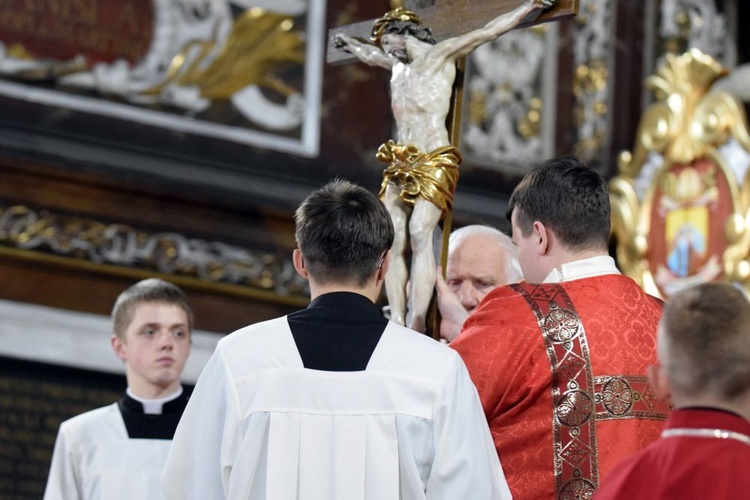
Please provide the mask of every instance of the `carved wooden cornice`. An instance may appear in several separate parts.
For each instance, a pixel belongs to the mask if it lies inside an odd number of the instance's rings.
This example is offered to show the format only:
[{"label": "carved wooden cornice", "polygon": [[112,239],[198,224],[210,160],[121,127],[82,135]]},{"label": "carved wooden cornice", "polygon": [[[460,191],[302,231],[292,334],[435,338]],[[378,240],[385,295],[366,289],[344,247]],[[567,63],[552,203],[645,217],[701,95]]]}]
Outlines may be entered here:
[{"label": "carved wooden cornice", "polygon": [[0,201],[0,254],[21,259],[109,274],[139,278],[157,275],[182,286],[207,290],[223,294],[242,296],[289,305],[304,306],[310,301],[307,283],[294,270],[290,252],[250,249],[219,241],[207,241],[170,231],[160,232],[149,231],[124,224],[104,222],[96,219],[57,213],[24,205],[4,205]]}]

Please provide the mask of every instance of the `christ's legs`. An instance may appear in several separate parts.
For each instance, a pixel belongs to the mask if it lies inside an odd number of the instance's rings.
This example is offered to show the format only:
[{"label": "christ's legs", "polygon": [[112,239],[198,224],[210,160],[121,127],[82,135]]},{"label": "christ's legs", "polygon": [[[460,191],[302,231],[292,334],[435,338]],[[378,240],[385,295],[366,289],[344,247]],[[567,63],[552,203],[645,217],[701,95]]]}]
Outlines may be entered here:
[{"label": "christ's legs", "polygon": [[405,206],[400,198],[400,190],[390,184],[385,187],[384,203],[392,219],[395,231],[391,255],[390,265],[385,278],[385,289],[390,308],[391,320],[401,325],[405,325],[406,305],[406,293],[407,271],[404,256],[408,215]]},{"label": "christ's legs", "polygon": [[426,330],[426,317],[435,284],[435,276],[436,268],[433,244],[433,234],[442,214],[441,210],[433,204],[419,197],[415,204],[409,223],[409,229],[411,237],[412,251],[411,282],[407,320],[407,326],[422,333]]}]

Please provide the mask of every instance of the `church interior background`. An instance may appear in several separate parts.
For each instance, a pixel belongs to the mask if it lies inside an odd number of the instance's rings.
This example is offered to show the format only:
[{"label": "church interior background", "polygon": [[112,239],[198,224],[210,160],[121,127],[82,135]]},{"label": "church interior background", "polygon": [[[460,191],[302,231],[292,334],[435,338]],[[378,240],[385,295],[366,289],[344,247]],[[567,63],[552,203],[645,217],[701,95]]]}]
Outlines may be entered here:
[{"label": "church interior background", "polygon": [[[430,1],[262,0],[106,0],[31,2],[0,0],[0,498],[41,498],[58,424],[72,415],[117,400],[125,385],[121,365],[109,349],[109,311],[118,293],[137,280],[156,275],[182,286],[194,306],[197,331],[185,381],[193,384],[219,337],[240,327],[299,309],[307,304],[307,287],[292,269],[293,211],[308,193],[337,175],[377,191],[382,171],[374,152],[392,133],[386,73],[360,64],[326,65],[327,32],[330,28],[375,18],[394,7],[422,8]],[[513,188],[527,170],[549,157],[574,152],[611,180],[615,229],[612,248],[619,262],[649,290],[663,296],[691,279],[731,279],[744,285],[750,274],[750,235],[744,232],[750,195],[743,181],[750,159],[744,106],[750,95],[750,35],[750,5],[740,0],[580,0],[578,16],[509,33],[476,51],[465,61],[459,146],[464,156],[454,207],[454,226],[480,222],[508,230],[504,207]],[[688,124],[667,138],[655,117],[668,107]],[[732,95],[731,99],[703,99],[714,83]],[[702,137],[685,139],[701,123]],[[684,98],[674,109],[675,92]],[[662,267],[648,260],[658,254]]]}]

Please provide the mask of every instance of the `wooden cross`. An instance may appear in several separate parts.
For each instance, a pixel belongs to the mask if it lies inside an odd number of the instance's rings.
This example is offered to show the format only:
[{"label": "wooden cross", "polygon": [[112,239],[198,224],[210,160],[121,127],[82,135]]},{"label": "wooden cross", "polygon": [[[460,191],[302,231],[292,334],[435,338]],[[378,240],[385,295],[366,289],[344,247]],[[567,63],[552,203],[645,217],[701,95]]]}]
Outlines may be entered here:
[{"label": "wooden cross", "polygon": [[[450,38],[460,36],[483,27],[490,21],[521,6],[526,0],[435,0],[433,6],[414,11],[421,19],[424,26],[431,28],[433,35],[438,42]],[[369,20],[329,30],[327,46],[327,62],[333,64],[337,64],[356,60],[353,55],[334,46],[334,41],[338,34],[345,34],[351,37],[369,41],[371,31],[375,20]],[[446,124],[451,144],[458,144],[459,123],[463,89],[463,68],[464,60],[459,60],[457,66],[457,71],[451,98],[451,108]],[[557,0],[553,8],[543,11],[541,15],[531,20],[520,23],[516,28],[520,28],[577,15],[580,0]],[[445,275],[448,248],[448,239],[451,228],[452,214],[449,210],[445,215],[442,226],[443,237],[440,262]],[[428,315],[428,327],[435,339],[439,338],[439,314],[434,297]]]},{"label": "wooden cross", "polygon": [[[435,5],[415,11],[425,26],[430,27],[437,41],[461,35],[482,27],[491,20],[520,6],[525,0],[435,0]],[[330,29],[328,34],[327,49],[327,63],[336,64],[353,61],[354,56],[333,46],[333,41],[338,33],[342,33],[350,36],[369,40],[371,30],[375,19]],[[554,7],[545,11],[533,21],[519,24],[516,28],[523,28],[542,23],[561,19],[577,15],[579,6],[579,0],[558,0]]]}]

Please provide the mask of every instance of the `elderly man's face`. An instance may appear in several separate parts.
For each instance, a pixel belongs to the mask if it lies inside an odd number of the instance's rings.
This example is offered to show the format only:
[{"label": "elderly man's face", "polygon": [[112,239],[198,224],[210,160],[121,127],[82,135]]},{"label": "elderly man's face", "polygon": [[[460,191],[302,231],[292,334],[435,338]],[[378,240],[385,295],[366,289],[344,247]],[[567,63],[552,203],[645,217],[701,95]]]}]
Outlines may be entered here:
[{"label": "elderly man's face", "polygon": [[506,250],[491,237],[482,234],[468,236],[459,242],[457,246],[450,251],[446,271],[446,281],[451,290],[455,293],[468,313],[472,313],[487,294],[496,287],[508,283],[508,256]]}]

